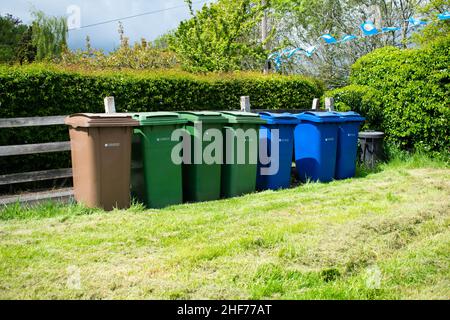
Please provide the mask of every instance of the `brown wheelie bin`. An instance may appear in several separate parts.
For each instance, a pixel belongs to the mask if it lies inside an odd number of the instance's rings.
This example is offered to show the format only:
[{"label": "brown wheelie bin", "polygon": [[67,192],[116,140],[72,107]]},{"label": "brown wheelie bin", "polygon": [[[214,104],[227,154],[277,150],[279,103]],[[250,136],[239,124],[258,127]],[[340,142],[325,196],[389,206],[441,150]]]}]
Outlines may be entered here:
[{"label": "brown wheelie bin", "polygon": [[126,114],[94,114],[86,113],[72,115],[66,118],[65,122],[69,127],[71,146],[74,190],[75,200],[89,207],[95,207],[110,211],[114,208],[125,209],[130,206],[130,178],[131,156],[131,140],[133,127],[140,124]]}]

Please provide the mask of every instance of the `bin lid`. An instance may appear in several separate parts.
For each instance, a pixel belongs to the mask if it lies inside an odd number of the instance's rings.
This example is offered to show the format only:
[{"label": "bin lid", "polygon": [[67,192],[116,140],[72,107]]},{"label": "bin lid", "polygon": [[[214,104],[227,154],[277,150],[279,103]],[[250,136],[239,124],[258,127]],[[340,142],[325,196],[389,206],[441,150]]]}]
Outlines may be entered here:
[{"label": "bin lid", "polygon": [[345,122],[364,122],[365,120],[364,116],[363,118],[359,113],[352,111],[348,111],[350,112],[332,112],[335,114],[341,117],[344,121]]},{"label": "bin lid", "polygon": [[344,121],[337,115],[331,112],[317,112],[309,111],[296,115],[298,119],[302,121],[318,123],[339,123]]},{"label": "bin lid", "polygon": [[240,124],[238,123],[253,124],[265,124],[266,122],[265,120],[261,119],[259,115],[254,113],[245,112],[239,111],[223,111],[225,112],[221,112],[222,116],[226,118],[228,121],[228,123],[233,123]]},{"label": "bin lid", "polygon": [[80,127],[119,127],[138,126],[140,122],[133,120],[130,114],[122,113],[113,113],[109,114],[101,113],[80,113],[71,115],[65,118],[65,124],[69,125],[75,128]]},{"label": "bin lid", "polygon": [[366,139],[380,139],[384,138],[385,134],[384,132],[374,131],[365,131],[359,133],[359,138]]},{"label": "bin lid", "polygon": [[189,122],[194,122],[215,123],[224,123],[228,122],[226,118],[221,115],[222,114],[218,112],[208,111],[200,111],[196,112],[192,111],[184,111],[182,112],[178,112],[181,118],[186,120]]},{"label": "bin lid", "polygon": [[181,118],[177,113],[171,112],[148,112],[146,113],[138,113],[132,114],[132,118],[139,121],[140,125],[149,126],[171,125],[174,124],[183,124],[187,123],[187,120]]},{"label": "bin lid", "polygon": [[262,119],[266,120],[268,124],[297,124],[301,122],[301,120],[294,115],[290,113],[281,113],[277,114],[277,113],[266,112],[262,112],[258,114],[260,115]]}]

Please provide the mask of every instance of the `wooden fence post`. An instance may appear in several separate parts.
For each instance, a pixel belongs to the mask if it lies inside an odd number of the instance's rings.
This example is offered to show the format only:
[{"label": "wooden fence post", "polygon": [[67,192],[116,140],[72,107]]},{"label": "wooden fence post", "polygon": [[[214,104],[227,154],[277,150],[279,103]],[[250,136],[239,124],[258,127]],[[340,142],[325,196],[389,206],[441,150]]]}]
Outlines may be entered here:
[{"label": "wooden fence post", "polygon": [[318,110],[319,108],[319,104],[320,100],[317,98],[316,97],[313,101],[312,108],[312,110]]},{"label": "wooden fence post", "polygon": [[107,97],[104,99],[105,113],[109,114],[114,113],[116,113],[115,102],[115,101],[114,97]]},{"label": "wooden fence post", "polygon": [[330,97],[326,98],[325,99],[325,109],[328,111],[334,111],[334,98]]},{"label": "wooden fence post", "polygon": [[241,96],[240,103],[241,107],[241,111],[247,112],[251,112],[250,97],[248,96]]}]

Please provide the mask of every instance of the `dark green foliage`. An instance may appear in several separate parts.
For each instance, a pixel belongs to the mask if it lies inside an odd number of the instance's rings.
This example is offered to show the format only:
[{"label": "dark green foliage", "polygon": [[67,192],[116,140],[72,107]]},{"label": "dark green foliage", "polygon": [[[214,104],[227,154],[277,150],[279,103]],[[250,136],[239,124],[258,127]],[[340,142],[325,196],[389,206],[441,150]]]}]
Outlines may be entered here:
[{"label": "dark green foliage", "polygon": [[[0,67],[0,118],[63,115],[82,112],[104,112],[103,99],[107,96],[115,96],[117,112],[124,112],[194,110],[221,110],[240,109],[239,100],[242,95],[251,95],[252,108],[261,109],[293,108],[300,109],[309,108],[313,98],[323,96],[323,83],[303,77],[263,76],[257,74],[215,75],[197,76],[175,71],[145,72],[105,72],[65,71],[55,66],[41,65],[33,65],[21,67]],[[67,128],[61,126],[46,128],[20,128],[12,130],[0,130],[0,145],[5,145],[68,140]],[[65,154],[54,154],[26,157],[17,157],[17,159],[0,158],[0,174],[70,166],[69,153]]]},{"label": "dark green foliage", "polygon": [[383,109],[379,91],[368,86],[356,85],[349,85],[347,87],[336,89],[327,93],[326,96],[333,96],[335,100],[335,108],[339,111],[355,111],[365,116],[366,120],[363,129],[382,130],[383,126]]},{"label": "dark green foliage", "polygon": [[334,95],[339,106],[347,106],[369,117],[369,126],[374,129],[381,129],[387,133],[388,141],[404,150],[411,150],[415,149],[434,152],[448,152],[450,148],[450,68],[450,36],[421,49],[409,49],[405,50],[389,47],[377,50],[358,60],[352,68],[351,83],[355,85],[332,91],[328,95]]},{"label": "dark green foliage", "polygon": [[322,279],[326,282],[331,282],[337,280],[341,275],[340,271],[338,269],[334,268],[329,268],[331,269],[325,269],[320,272],[320,275]]},{"label": "dark green foliage", "polygon": [[16,51],[19,44],[23,36],[27,31],[27,26],[23,24],[19,19],[12,16],[8,14],[4,16],[0,16],[0,63],[9,63],[14,61],[16,56]]},{"label": "dark green foliage", "polygon": [[31,25],[23,34],[17,46],[16,50],[16,54],[15,58],[16,62],[20,63],[21,64],[26,63],[30,63],[34,61],[35,61],[36,56],[37,52],[37,48],[33,45],[32,40],[32,35],[33,33]]}]

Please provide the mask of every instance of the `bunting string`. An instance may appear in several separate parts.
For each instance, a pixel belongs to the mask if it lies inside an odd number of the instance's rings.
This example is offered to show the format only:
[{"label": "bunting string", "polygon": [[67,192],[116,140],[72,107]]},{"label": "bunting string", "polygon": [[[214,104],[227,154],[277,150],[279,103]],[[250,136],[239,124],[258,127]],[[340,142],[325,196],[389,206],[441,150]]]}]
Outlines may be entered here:
[{"label": "bunting string", "polygon": [[[381,30],[377,29],[374,23],[370,21],[366,21],[359,26],[362,32],[362,36],[358,36],[351,34],[345,35],[339,40],[334,37],[330,34],[325,34],[316,39],[321,42],[304,48],[300,47],[296,48],[287,48],[277,52],[271,53],[268,58],[268,60],[273,61],[277,71],[282,67],[282,63],[300,54],[310,58],[314,55],[322,44],[337,45],[335,44],[345,43],[366,37],[370,37],[391,32],[396,32],[401,30],[404,28],[395,26],[389,27],[382,27]],[[412,17],[404,21],[414,28],[422,27],[433,23],[424,20]],[[437,19],[441,21],[450,20],[450,13],[448,11],[437,15]]]}]

